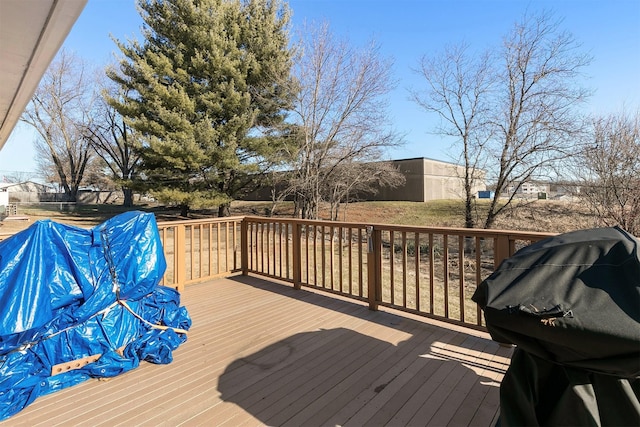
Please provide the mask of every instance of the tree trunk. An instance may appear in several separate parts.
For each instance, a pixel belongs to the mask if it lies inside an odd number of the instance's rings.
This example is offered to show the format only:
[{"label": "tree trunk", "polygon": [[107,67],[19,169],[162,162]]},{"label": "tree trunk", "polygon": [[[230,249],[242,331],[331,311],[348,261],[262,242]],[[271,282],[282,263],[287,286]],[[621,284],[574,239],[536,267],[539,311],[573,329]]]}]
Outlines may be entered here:
[{"label": "tree trunk", "polygon": [[70,188],[68,192],[66,194],[69,202],[77,202],[77,193],[78,193],[77,189],[74,189]]},{"label": "tree trunk", "polygon": [[496,216],[494,209],[490,209],[487,215],[484,227],[486,229],[491,229],[493,226],[495,222]]},{"label": "tree trunk", "polygon": [[467,192],[465,204],[465,227],[468,228],[474,228],[475,224],[474,218],[473,215],[473,204],[472,197],[470,193],[467,188]]},{"label": "tree trunk", "polygon": [[218,213],[218,217],[226,217],[230,216],[230,203],[225,203],[220,205],[219,206]]},{"label": "tree trunk", "polygon": [[132,188],[122,187],[122,189],[124,197],[123,206],[126,207],[133,207],[133,192]]},{"label": "tree trunk", "polygon": [[300,198],[297,193],[294,196],[294,201],[293,199],[294,204],[294,208],[293,217],[296,218],[300,218],[301,213]]}]

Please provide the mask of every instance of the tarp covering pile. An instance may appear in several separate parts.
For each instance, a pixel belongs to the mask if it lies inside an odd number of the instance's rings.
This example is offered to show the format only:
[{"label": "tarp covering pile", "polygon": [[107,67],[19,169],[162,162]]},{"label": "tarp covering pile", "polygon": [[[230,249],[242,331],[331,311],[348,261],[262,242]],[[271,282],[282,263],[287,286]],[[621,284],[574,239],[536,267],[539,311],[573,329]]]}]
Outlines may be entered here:
[{"label": "tarp covering pile", "polygon": [[522,249],[501,264],[499,268],[479,286],[473,298],[484,310],[487,328],[495,341],[517,345],[510,366],[501,384],[501,425],[576,425],[589,426],[612,425],[640,425],[640,259],[638,239],[618,227],[571,232],[546,239]]},{"label": "tarp covering pile", "polygon": [[167,267],[154,215],[140,212],[129,212],[117,216],[90,230],[65,225],[46,220],[37,222],[27,229],[0,243],[0,421],[21,410],[39,396],[82,382],[90,378],[111,377],[135,368],[142,360],[164,364],[172,361],[172,351],[185,341],[191,321],[185,308],[180,306],[180,294],[173,289],[158,285]]}]

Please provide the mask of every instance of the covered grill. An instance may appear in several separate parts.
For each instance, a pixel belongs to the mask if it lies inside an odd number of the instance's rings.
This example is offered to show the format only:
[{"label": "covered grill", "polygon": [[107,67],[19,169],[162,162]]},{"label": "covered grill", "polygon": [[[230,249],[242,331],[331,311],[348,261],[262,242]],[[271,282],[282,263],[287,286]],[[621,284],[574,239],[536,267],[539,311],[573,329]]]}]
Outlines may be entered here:
[{"label": "covered grill", "polygon": [[517,345],[510,366],[501,385],[501,425],[640,425],[640,260],[638,239],[618,227],[576,231],[552,237],[523,248],[501,264],[499,268],[478,287],[472,299],[483,308],[487,327],[493,339],[499,342]]}]

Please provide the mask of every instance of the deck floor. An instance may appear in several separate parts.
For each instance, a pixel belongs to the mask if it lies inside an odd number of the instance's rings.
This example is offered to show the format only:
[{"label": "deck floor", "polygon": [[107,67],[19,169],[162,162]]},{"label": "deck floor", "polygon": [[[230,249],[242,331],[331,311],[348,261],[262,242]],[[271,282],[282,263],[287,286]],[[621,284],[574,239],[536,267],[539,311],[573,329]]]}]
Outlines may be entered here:
[{"label": "deck floor", "polygon": [[372,312],[364,305],[254,277],[239,276],[190,286],[181,295],[193,321],[187,342],[174,352],[174,361],[168,365],[141,364],[139,368],[109,380],[92,380],[37,399],[34,403],[0,425],[49,426],[57,425],[112,426],[120,425],[177,426],[374,426],[379,425],[398,426],[425,425],[442,426],[493,425],[499,410],[499,383],[509,363],[511,350],[492,342],[487,334],[385,311]]}]

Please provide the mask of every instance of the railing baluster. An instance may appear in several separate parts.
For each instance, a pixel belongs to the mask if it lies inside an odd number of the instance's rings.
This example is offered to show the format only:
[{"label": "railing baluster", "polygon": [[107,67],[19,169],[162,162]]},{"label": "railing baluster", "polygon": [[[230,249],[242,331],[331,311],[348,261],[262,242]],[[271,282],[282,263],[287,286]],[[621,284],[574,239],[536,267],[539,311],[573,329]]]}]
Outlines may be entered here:
[{"label": "railing baluster", "polygon": [[309,280],[309,246],[310,226],[306,224],[305,229],[305,235],[306,243],[305,247],[306,263],[306,283],[310,283]]},{"label": "railing baluster", "polygon": [[494,268],[498,268],[499,264],[505,259],[509,257],[510,253],[510,245],[509,236],[500,235],[494,238]]},{"label": "railing baluster", "polygon": [[353,231],[352,227],[348,227],[347,230],[348,252],[348,290],[349,294],[353,294],[353,263],[352,261]]},{"label": "railing baluster", "polygon": [[[482,260],[481,262],[482,250],[482,242],[481,237],[477,236],[475,238],[475,260],[476,264],[475,279],[476,279],[475,288],[477,288],[481,282]],[[476,324],[480,327],[482,324],[482,311],[479,305],[476,305]]]},{"label": "railing baluster", "polygon": [[331,290],[335,290],[334,283],[334,236],[334,227],[330,225],[329,230],[329,236],[330,240],[329,247],[329,266],[330,282],[330,286]]},{"label": "railing baluster", "polygon": [[465,320],[465,288],[464,265],[465,260],[464,253],[464,244],[465,236],[458,236],[458,246],[459,280],[459,296],[460,316],[460,320],[464,322]]},{"label": "railing baluster", "polygon": [[[238,223],[234,221],[233,234],[232,236],[233,240],[233,270],[237,269],[237,254],[238,250],[237,245],[237,231]],[[245,265],[242,260],[243,254],[247,254],[246,245],[247,242],[242,240],[242,226],[246,223],[243,221],[239,222],[240,228],[240,232],[241,234],[240,239],[241,255],[240,253],[241,263],[241,268],[244,268]],[[248,273],[244,273],[245,275]]]},{"label": "railing baluster", "polygon": [[325,225],[320,226],[321,256],[321,286],[326,289],[326,253],[325,230]]},{"label": "railing baluster", "polygon": [[248,226],[248,235],[250,239],[250,245],[249,270],[255,271],[257,267],[257,262],[256,260],[257,254],[256,250],[257,242],[255,234],[255,222],[251,221]]},{"label": "railing baluster", "polygon": [[[295,224],[285,224],[285,266],[287,273],[287,278],[289,278],[289,273],[291,270],[290,261],[290,257],[291,253],[289,247],[289,240],[290,242],[289,235],[293,236],[294,229],[298,229]],[[299,232],[293,239],[298,241],[299,244],[300,238]],[[298,284],[300,281],[300,277],[298,274],[297,278]],[[295,272],[294,275],[295,277]]]},{"label": "railing baluster", "polygon": [[390,248],[389,261],[389,265],[390,275],[389,279],[390,287],[390,302],[393,306],[395,303],[395,235],[392,229],[389,233]]},{"label": "railing baluster", "polygon": [[185,237],[188,238],[189,244],[189,254],[190,264],[189,262],[190,267],[188,277],[188,279],[193,279],[194,273],[194,227],[195,226],[191,225],[187,227],[185,231],[189,230],[188,231],[188,235],[186,232]]},{"label": "railing baluster", "polygon": [[186,273],[185,250],[182,248],[186,248],[185,225],[180,224],[176,228],[174,239],[175,267],[175,285],[179,291],[183,290],[186,282]]},{"label": "railing baluster", "polygon": [[363,237],[362,233],[363,229],[359,227],[358,232],[358,253],[359,269],[358,267],[359,275],[359,296],[363,297],[364,291],[364,286],[363,256],[363,252],[362,247]]},{"label": "railing baluster", "polygon": [[269,255],[270,261],[268,267],[268,274],[275,276],[277,275],[276,270],[277,261],[276,258],[277,232],[277,222],[273,222],[268,224],[268,228],[270,235],[267,241],[267,248]]},{"label": "railing baluster", "polygon": [[429,290],[430,288],[429,295],[430,302],[429,307],[429,313],[434,315],[434,276],[435,272],[434,259],[434,237],[433,233],[429,233]]},{"label": "railing baluster", "polygon": [[220,274],[222,271],[221,264],[221,241],[220,237],[221,231],[221,224],[219,221],[216,226],[216,239],[217,247],[216,256],[217,274]]},{"label": "railing baluster", "polygon": [[[301,234],[302,224],[291,224],[292,242],[292,247],[293,277],[294,286],[297,290],[301,288],[302,277],[301,272],[302,267],[301,262]],[[287,271],[289,271],[288,268],[289,263],[288,262],[289,258],[287,255]],[[288,238],[287,240],[287,248],[288,246]]]},{"label": "railing baluster", "polygon": [[250,232],[250,221],[246,220],[241,222],[240,244],[242,249],[240,254],[241,260],[241,270],[243,275],[248,275],[249,269],[249,262],[251,251],[252,246]]},{"label": "railing baluster", "polygon": [[271,237],[272,231],[272,223],[263,222],[263,226],[266,230],[266,237],[263,242],[263,253],[265,254],[266,262],[266,273],[271,275],[271,258],[270,253],[271,247],[270,242],[272,241]]},{"label": "railing baluster", "polygon": [[271,263],[272,267],[270,273],[275,276],[279,276],[282,277],[281,271],[279,272],[277,271],[278,261],[277,251],[277,247],[279,247],[279,222],[275,222],[270,225],[271,232],[273,237],[267,244],[271,244],[270,248],[272,260]]},{"label": "railing baluster", "polygon": [[288,279],[288,270],[287,273],[283,274],[283,225],[282,223],[278,223],[278,257],[279,273],[278,273],[280,277],[287,277]]},{"label": "railing baluster", "polygon": [[340,293],[344,293],[343,288],[344,290],[343,266],[343,252],[342,248],[343,246],[342,231],[342,227],[337,226],[336,229],[335,235],[336,255],[337,259],[336,274],[335,272],[337,284],[336,285]]},{"label": "railing baluster", "polygon": [[443,274],[444,300],[444,317],[449,318],[449,305],[448,301],[449,293],[449,259],[448,234],[443,234],[443,264],[444,270]]},{"label": "railing baluster", "polygon": [[[166,252],[167,243],[166,236],[166,228],[160,228],[159,231],[160,239],[164,248],[165,248],[165,260],[168,258]],[[165,270],[165,273],[159,283],[159,285],[163,286],[167,286],[167,282],[166,277],[167,274]],[[167,267],[169,266],[169,262],[167,260]]]},{"label": "railing baluster", "polygon": [[213,276],[212,265],[212,256],[213,252],[212,249],[213,223],[208,223],[206,228],[207,232],[206,244],[207,250],[206,249],[207,269],[207,276],[209,277]]},{"label": "railing baluster", "polygon": [[415,263],[414,267],[415,271],[415,309],[420,312],[420,297],[421,299],[420,288],[420,252],[421,247],[420,244],[420,232],[414,232],[414,243]]},{"label": "railing baluster", "polygon": [[379,302],[381,301],[382,294],[381,289],[382,285],[382,281],[381,277],[382,273],[382,250],[382,232],[369,225],[367,228],[368,242],[367,260],[368,268],[368,292],[369,308],[372,310],[377,310]]},{"label": "railing baluster", "polygon": [[265,223],[263,222],[259,222],[260,230],[261,230],[260,235],[260,253],[261,263],[260,268],[261,272],[265,273],[265,236],[264,238],[265,232]]},{"label": "railing baluster", "polygon": [[407,271],[408,267],[407,256],[407,242],[406,231],[402,231],[402,250],[403,248],[402,260],[403,285],[402,291],[403,293],[403,302],[402,304],[406,309],[407,305]]}]

